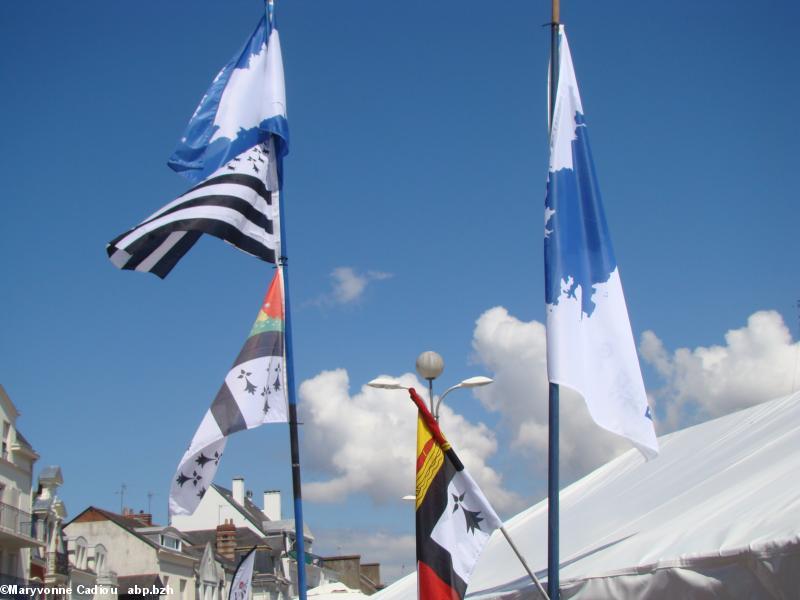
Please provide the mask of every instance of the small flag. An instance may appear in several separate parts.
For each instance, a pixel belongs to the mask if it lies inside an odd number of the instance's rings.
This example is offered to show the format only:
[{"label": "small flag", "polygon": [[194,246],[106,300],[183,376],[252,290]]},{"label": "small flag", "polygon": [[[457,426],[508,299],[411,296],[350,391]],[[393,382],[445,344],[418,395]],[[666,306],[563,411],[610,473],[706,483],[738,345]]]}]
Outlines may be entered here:
[{"label": "small flag", "polygon": [[218,169],[249,149],[266,142],[274,135],[278,162],[288,153],[288,128],[283,66],[279,35],[273,21],[268,22],[265,15],[240,52],[231,59],[218,74],[196,108],[176,149],[168,162],[170,167],[195,182],[203,181]]},{"label": "small flag", "polygon": [[206,179],[132,229],[111,241],[106,249],[112,263],[120,269],[150,272],[163,279],[204,233],[220,238],[245,252],[273,264],[280,253],[279,197],[277,167],[273,139],[267,143],[249,149],[229,162]]},{"label": "small flag", "polygon": [[283,284],[281,270],[277,269],[273,279],[249,336],[217,395],[202,421],[179,465],[170,487],[169,506],[170,515],[185,515],[193,513],[214,477],[228,436],[238,431],[254,428],[264,423],[276,423],[289,422],[284,371],[284,321]]},{"label": "small flag", "polygon": [[550,161],[545,208],[545,277],[547,320],[547,358],[549,382],[570,387],[582,395],[595,422],[608,430],[627,438],[649,459],[657,455],[658,446],[638,360],[617,265],[603,209],[590,148],[584,115],[565,31],[562,25],[559,32],[559,51],[560,61],[556,99],[550,138]]},{"label": "small flag", "polygon": [[252,579],[254,568],[254,562],[257,548],[253,547],[241,560],[234,574],[229,593],[229,600],[250,600],[252,592]]},{"label": "small flag", "polygon": [[435,420],[415,390],[411,388],[409,392],[418,409],[416,482],[416,528],[418,595],[419,600],[463,600],[472,573],[483,548],[494,530],[503,524],[478,486],[466,470],[453,449],[444,437]]}]

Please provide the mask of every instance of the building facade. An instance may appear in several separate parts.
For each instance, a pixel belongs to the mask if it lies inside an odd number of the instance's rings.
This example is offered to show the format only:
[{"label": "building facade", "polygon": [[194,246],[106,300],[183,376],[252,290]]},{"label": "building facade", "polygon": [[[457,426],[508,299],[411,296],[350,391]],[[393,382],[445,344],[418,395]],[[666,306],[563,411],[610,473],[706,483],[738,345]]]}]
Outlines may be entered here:
[{"label": "building facade", "polygon": [[172,527],[151,525],[150,515],[117,514],[95,507],[89,507],[77,516],[64,527],[75,565],[96,573],[98,583],[107,582],[117,589],[119,597],[136,595],[137,588],[165,587],[170,591],[160,597],[171,600],[224,600],[228,585],[230,567],[215,558],[209,548],[192,546],[178,530]]},{"label": "building facade", "polygon": [[[14,584],[23,585],[31,581],[31,558],[34,550],[38,552],[45,549],[44,537],[38,537],[33,528],[32,495],[33,467],[39,456],[17,428],[18,410],[0,384],[0,422],[2,426],[0,453],[0,585]],[[41,582],[44,575],[42,571],[33,575]]]},{"label": "building facade", "polygon": [[[189,535],[198,531],[212,532],[221,527],[232,527],[240,537],[243,529],[262,538],[264,546],[261,576],[266,581],[274,581],[274,585],[264,586],[262,599],[254,594],[254,600],[270,600],[287,599],[297,595],[297,566],[295,550],[296,531],[294,519],[281,519],[281,499],[280,492],[272,490],[264,492],[262,509],[252,501],[253,494],[246,490],[243,478],[234,478],[230,490],[214,483],[210,486],[193,514],[172,517],[172,526]],[[311,588],[333,581],[339,581],[336,573],[321,566],[318,558],[313,555],[314,536],[304,523],[304,548],[306,555],[306,572],[307,586]],[[237,542],[238,550],[248,550],[253,546],[248,547]]]}]

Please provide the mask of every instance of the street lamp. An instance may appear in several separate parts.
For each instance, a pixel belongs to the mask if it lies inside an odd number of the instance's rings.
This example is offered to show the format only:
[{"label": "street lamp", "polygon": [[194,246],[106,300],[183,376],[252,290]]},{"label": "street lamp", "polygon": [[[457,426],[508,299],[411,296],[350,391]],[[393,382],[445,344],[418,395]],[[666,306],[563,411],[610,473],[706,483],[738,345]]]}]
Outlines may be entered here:
[{"label": "street lamp", "polygon": [[[434,405],[433,382],[444,370],[444,361],[438,353],[431,351],[426,351],[419,355],[416,361],[416,370],[420,376],[428,381],[430,410],[435,419],[439,421],[439,411],[442,401],[451,391],[461,388],[469,388],[482,386],[492,383],[493,379],[483,376],[470,377],[449,388],[440,396]],[[366,384],[371,387],[381,389],[408,389],[408,387],[401,384],[393,379],[385,377],[379,377]]]},{"label": "street lamp", "polygon": [[464,380],[457,384],[447,389],[439,398],[436,404],[433,413],[434,416],[437,421],[439,420],[439,411],[441,404],[445,397],[453,390],[461,388],[468,388],[484,386],[492,383],[493,379],[483,376],[476,376]]},{"label": "street lamp", "polygon": [[434,409],[433,380],[437,378],[443,371],[444,367],[444,363],[443,359],[438,353],[431,351],[425,351],[418,356],[416,360],[416,369],[419,375],[428,381],[430,410],[438,422],[438,417]]}]

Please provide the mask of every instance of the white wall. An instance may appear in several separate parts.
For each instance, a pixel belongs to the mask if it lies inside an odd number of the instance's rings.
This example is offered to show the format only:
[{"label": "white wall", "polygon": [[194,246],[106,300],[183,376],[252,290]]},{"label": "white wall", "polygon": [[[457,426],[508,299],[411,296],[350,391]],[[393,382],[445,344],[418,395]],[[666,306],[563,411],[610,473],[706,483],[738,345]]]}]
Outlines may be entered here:
[{"label": "white wall", "polygon": [[[84,537],[88,542],[90,561],[89,566],[93,567],[94,548],[101,543],[107,551],[106,567],[120,576],[157,573],[165,584],[169,584],[173,589],[173,594],[162,597],[171,600],[195,600],[196,583],[194,569],[197,561],[191,557],[164,549],[155,548],[111,521],[72,522],[64,530],[69,539],[74,539],[80,536]],[[184,582],[184,593],[181,597],[181,582]]]},{"label": "white wall", "polygon": [[72,522],[64,529],[65,534],[70,540],[82,536],[87,540],[89,560],[89,566],[94,569],[94,550],[98,544],[102,544],[106,550],[106,567],[120,576],[159,572],[155,549],[111,521]]}]

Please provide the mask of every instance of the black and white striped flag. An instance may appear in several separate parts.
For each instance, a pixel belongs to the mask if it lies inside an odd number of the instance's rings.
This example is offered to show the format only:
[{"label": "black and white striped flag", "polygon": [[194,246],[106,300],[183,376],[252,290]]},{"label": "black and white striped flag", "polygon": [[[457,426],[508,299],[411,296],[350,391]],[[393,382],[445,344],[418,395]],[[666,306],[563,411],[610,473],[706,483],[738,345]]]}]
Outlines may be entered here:
[{"label": "black and white striped flag", "polygon": [[204,233],[217,237],[252,255],[273,264],[280,253],[277,161],[272,138],[269,145],[263,144],[252,148],[234,158],[203,181],[132,229],[111,241],[106,248],[112,263],[120,269],[150,272],[163,279]]}]

